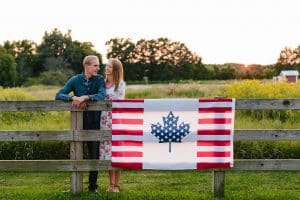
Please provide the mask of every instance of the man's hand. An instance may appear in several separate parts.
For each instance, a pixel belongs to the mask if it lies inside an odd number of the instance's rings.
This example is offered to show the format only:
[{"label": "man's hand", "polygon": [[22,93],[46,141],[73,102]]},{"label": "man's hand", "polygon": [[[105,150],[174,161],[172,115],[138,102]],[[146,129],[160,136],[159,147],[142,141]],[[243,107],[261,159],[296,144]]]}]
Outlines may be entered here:
[{"label": "man's hand", "polygon": [[77,108],[86,109],[87,105],[86,103],[89,99],[89,96],[85,95],[80,97],[74,96],[72,98],[72,106],[76,107]]}]

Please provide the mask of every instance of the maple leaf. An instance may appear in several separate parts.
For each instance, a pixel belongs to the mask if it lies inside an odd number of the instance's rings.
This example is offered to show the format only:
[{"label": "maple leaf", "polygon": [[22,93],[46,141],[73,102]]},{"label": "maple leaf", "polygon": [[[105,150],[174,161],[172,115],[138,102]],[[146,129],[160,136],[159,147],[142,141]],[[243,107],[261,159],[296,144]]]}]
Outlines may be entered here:
[{"label": "maple leaf", "polygon": [[169,143],[169,152],[171,152],[171,144],[172,142],[181,143],[183,138],[189,134],[190,125],[182,122],[182,123],[178,125],[179,116],[175,117],[172,112],[173,111],[170,111],[167,117],[163,117],[163,124],[162,126],[159,122],[156,124],[151,124],[151,134],[155,136],[155,137],[159,139],[159,143]]}]

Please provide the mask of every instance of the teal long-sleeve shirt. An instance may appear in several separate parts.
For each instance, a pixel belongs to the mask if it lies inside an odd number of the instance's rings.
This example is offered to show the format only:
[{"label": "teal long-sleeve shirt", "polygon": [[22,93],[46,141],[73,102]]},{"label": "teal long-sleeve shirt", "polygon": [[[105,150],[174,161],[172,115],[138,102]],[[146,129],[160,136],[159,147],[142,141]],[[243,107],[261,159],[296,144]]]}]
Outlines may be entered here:
[{"label": "teal long-sleeve shirt", "polygon": [[[66,83],[58,92],[55,97],[56,100],[72,101],[72,96],[68,93],[73,92],[74,96],[78,96],[79,97],[84,95],[88,95],[89,96],[91,101],[93,101],[104,100],[106,93],[104,78],[103,77],[99,75],[92,77],[88,80],[85,78],[83,74],[79,74],[70,78]],[[94,123],[100,123],[100,118],[101,112],[97,111],[85,111],[83,117],[84,127],[88,128],[93,125],[91,124]]]}]

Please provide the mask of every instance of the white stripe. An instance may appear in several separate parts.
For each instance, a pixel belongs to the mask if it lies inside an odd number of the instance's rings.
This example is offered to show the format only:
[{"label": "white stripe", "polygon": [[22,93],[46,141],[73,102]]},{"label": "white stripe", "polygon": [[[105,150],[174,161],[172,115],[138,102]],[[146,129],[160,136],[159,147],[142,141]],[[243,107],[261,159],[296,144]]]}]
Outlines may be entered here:
[{"label": "white stripe", "polygon": [[232,104],[234,103],[230,102],[199,102],[199,108],[204,108],[219,107],[232,107]]},{"label": "white stripe", "polygon": [[141,162],[143,161],[142,157],[112,157],[111,161],[114,162],[121,162],[125,163],[132,162]]},{"label": "white stripe", "polygon": [[179,112],[177,111],[183,112],[181,111],[187,112],[191,111],[194,112],[198,112],[198,109],[197,109],[199,105],[198,99],[145,99],[145,103],[144,101],[145,107],[145,112],[170,112],[171,110],[174,112]]},{"label": "white stripe", "polygon": [[203,118],[233,118],[233,117],[232,113],[199,113],[198,115],[200,119]]},{"label": "white stripe", "polygon": [[143,140],[143,136],[139,136],[125,135],[112,135],[112,139],[113,141],[126,140],[142,141]]},{"label": "white stripe", "polygon": [[211,163],[218,162],[224,163],[227,162],[232,162],[232,159],[229,157],[197,157],[197,162]]},{"label": "white stripe", "polygon": [[134,125],[126,124],[112,124],[112,128],[113,130],[117,129],[132,130],[143,130],[143,125],[138,125],[132,124]]},{"label": "white stripe", "polygon": [[112,113],[112,118],[115,119],[143,119],[143,115],[142,114],[130,113]]},{"label": "white stripe", "polygon": [[139,103],[135,102],[131,102],[133,103],[127,102],[113,102],[112,105],[113,108],[142,108],[144,107],[144,103],[138,102]]},{"label": "white stripe", "polygon": [[197,152],[209,152],[214,151],[219,152],[232,151],[232,146],[197,146]]},{"label": "white stripe", "polygon": [[112,151],[137,151],[141,152],[143,151],[143,147],[137,146],[112,146]]},{"label": "white stripe", "polygon": [[232,129],[233,125],[232,127],[232,124],[198,124],[198,130],[201,129],[199,130],[204,130],[208,129],[209,130],[214,129],[221,130],[228,129]]},{"label": "white stripe", "polygon": [[210,140],[221,141],[230,140],[231,138],[231,136],[229,135],[198,135],[197,138],[197,140]]}]

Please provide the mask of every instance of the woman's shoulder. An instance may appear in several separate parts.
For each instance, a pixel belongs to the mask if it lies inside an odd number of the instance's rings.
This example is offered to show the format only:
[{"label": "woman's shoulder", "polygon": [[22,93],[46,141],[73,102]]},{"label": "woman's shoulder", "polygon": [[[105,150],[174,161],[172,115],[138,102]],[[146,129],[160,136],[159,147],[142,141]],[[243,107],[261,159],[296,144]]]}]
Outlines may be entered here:
[{"label": "woman's shoulder", "polygon": [[119,87],[125,87],[126,85],[125,81],[121,80],[119,83]]}]

